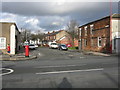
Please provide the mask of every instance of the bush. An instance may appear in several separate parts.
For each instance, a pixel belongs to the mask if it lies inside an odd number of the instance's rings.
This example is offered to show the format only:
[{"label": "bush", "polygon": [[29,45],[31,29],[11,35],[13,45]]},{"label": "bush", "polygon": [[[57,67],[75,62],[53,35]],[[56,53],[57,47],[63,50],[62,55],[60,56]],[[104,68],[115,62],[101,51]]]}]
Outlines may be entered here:
[{"label": "bush", "polygon": [[68,47],[68,49],[72,49],[73,50],[78,49],[78,47]]},{"label": "bush", "polygon": [[74,47],[77,49],[78,49],[78,47]]}]

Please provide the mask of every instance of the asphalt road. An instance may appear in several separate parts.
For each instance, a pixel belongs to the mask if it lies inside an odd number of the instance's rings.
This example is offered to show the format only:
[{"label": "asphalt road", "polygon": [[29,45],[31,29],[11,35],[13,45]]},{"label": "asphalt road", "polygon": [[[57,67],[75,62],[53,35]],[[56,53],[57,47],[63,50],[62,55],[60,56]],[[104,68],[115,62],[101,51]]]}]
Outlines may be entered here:
[{"label": "asphalt road", "polygon": [[[114,88],[118,87],[118,57],[113,56],[107,57],[102,56],[84,55],[78,52],[62,51],[57,50],[55,49],[43,48],[39,48],[36,50],[31,51],[32,54],[37,55],[38,58],[33,60],[21,61],[2,61],[2,67],[6,69],[10,69],[13,70],[12,72],[8,74],[2,75],[2,88]],[[8,72],[6,71],[5,71],[3,72]]]}]

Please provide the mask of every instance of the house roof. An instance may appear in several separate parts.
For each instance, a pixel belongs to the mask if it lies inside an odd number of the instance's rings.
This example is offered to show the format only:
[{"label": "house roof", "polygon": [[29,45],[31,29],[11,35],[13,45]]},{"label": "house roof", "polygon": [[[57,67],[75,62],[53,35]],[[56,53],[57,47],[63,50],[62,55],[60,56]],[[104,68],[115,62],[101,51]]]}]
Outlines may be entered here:
[{"label": "house roof", "polygon": [[120,14],[114,14],[113,13],[112,18],[120,18]]},{"label": "house roof", "polygon": [[57,34],[62,31],[64,30],[60,30],[60,31],[53,32],[51,33],[45,34],[45,36],[52,36]]},{"label": "house roof", "polygon": [[[102,20],[106,18],[110,18],[110,16],[106,16],[100,19],[98,19],[94,21],[92,21],[83,25],[79,26],[79,28],[83,26],[85,26],[89,24],[93,24],[91,23],[96,22]],[[112,14],[112,16],[111,14],[112,18],[120,18],[120,14]]]},{"label": "house roof", "polygon": [[0,24],[12,24],[10,25],[14,24],[16,26],[16,30],[20,33],[20,32],[15,22],[0,22]]}]

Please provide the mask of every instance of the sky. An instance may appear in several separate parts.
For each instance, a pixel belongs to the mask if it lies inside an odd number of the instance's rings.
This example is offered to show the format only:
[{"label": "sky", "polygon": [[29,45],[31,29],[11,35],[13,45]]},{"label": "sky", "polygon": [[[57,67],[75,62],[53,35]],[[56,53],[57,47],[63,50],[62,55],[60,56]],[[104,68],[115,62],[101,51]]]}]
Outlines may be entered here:
[{"label": "sky", "polygon": [[[74,2],[68,2],[64,0],[62,0],[58,2],[57,1],[51,2],[28,2],[30,1],[26,2],[15,2],[15,0],[13,2],[8,0],[8,1],[1,2],[2,11],[1,9],[0,12],[0,16],[1,14],[0,21],[3,22],[15,22],[17,25],[19,29],[26,29],[30,30],[35,33],[37,30],[41,30],[41,32],[46,32],[56,30],[66,29],[67,25],[70,21],[71,20],[76,20],[77,22],[80,26],[87,23],[101,18],[106,16],[110,15],[110,2],[99,2],[96,0],[96,2]],[[112,2],[112,13],[118,13],[118,2]]]}]

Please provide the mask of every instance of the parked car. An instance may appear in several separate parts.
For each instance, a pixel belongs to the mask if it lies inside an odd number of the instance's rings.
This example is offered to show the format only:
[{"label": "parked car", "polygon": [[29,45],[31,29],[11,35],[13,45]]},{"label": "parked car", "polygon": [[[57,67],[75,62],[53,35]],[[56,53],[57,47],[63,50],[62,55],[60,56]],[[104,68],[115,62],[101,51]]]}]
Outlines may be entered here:
[{"label": "parked car", "polygon": [[29,44],[29,49],[36,49],[36,46],[33,44]]},{"label": "parked car", "polygon": [[38,48],[38,46],[39,45],[35,44],[35,47]]},{"label": "parked car", "polygon": [[66,50],[67,52],[68,48],[67,45],[63,44],[60,44],[58,48],[60,50]]},{"label": "parked car", "polygon": [[49,48],[56,48],[57,49],[58,48],[58,44],[56,43],[51,43],[49,46]]},{"label": "parked car", "polygon": [[72,47],[72,45],[71,44],[67,44],[66,43],[67,47]]}]

